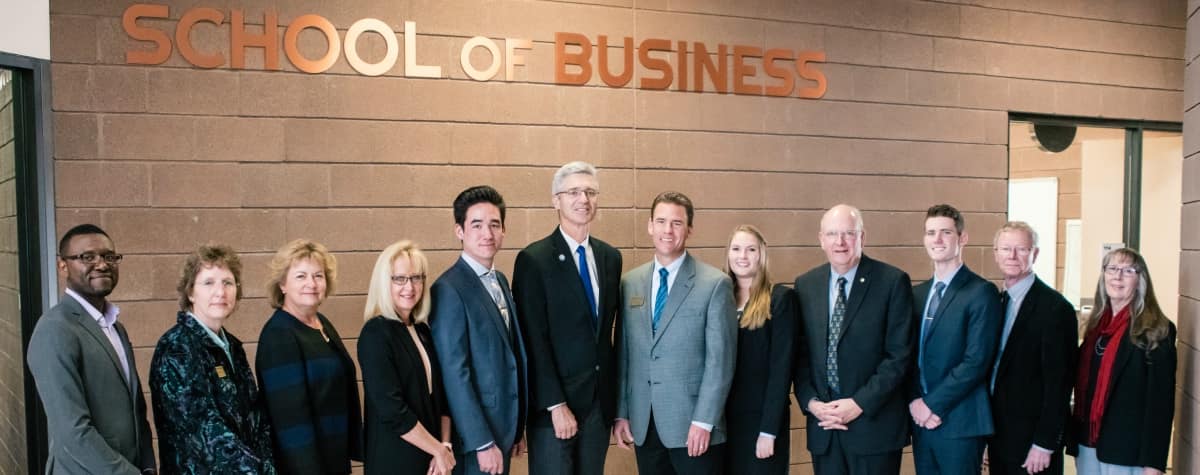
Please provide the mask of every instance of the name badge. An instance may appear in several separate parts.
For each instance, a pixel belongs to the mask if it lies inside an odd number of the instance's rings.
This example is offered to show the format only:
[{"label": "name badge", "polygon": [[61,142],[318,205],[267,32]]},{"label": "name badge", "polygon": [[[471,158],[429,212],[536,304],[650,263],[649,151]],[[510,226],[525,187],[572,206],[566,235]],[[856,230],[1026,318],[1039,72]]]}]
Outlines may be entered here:
[{"label": "name badge", "polygon": [[644,298],[641,296],[634,296],[630,298],[630,307],[640,307],[644,305]]},{"label": "name badge", "polygon": [[215,369],[216,374],[220,378],[226,378],[227,376],[225,368],[221,365],[217,365]]}]

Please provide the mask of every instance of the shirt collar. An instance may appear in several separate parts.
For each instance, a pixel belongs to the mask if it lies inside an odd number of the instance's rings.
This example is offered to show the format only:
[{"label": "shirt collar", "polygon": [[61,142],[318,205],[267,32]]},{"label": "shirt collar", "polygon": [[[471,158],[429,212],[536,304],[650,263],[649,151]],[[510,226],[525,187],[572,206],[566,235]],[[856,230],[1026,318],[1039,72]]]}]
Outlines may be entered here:
[{"label": "shirt collar", "polygon": [[114,304],[110,302],[106,302],[106,307],[103,313],[90,304],[86,299],[68,287],[65,291],[65,293],[78,301],[87,313],[103,328],[107,328],[113,326],[116,322],[120,312],[118,307]]},{"label": "shirt collar", "polygon": [[197,318],[195,314],[191,312],[186,312],[195,322],[199,327],[203,328],[210,339],[219,347],[224,350],[228,350],[229,344],[223,328],[219,334],[215,332]]},{"label": "shirt collar", "polygon": [[566,242],[569,248],[572,252],[576,252],[577,248],[581,245],[585,245],[585,249],[590,247],[588,244],[591,235],[585,237],[581,242],[577,242],[561,228],[561,225],[558,229],[560,233]]},{"label": "shirt collar", "polygon": [[1010,301],[1014,301],[1021,300],[1030,290],[1037,275],[1031,272],[1030,274],[1024,277],[1011,287],[1005,289],[1009,295]]},{"label": "shirt collar", "polygon": [[461,257],[471,268],[477,276],[481,277],[485,275],[494,270],[494,265],[490,268],[485,267],[480,263],[467,254],[468,253],[462,252]]},{"label": "shirt collar", "polygon": [[950,283],[956,275],[964,266],[961,262],[953,271],[948,274],[942,279],[937,279],[936,272],[931,280],[932,280],[936,287],[936,283],[940,282],[944,283],[947,288]]},{"label": "shirt collar", "polygon": [[858,265],[856,265],[844,274],[839,274],[830,266],[830,281],[831,285],[836,285],[836,282],[839,277],[843,277],[846,278],[848,284],[853,282],[857,271]]},{"label": "shirt collar", "polygon": [[658,274],[658,270],[665,267],[670,275],[676,275],[688,255],[686,250],[679,257],[671,263],[665,266],[660,264],[656,256],[652,258],[654,263],[653,271]]}]

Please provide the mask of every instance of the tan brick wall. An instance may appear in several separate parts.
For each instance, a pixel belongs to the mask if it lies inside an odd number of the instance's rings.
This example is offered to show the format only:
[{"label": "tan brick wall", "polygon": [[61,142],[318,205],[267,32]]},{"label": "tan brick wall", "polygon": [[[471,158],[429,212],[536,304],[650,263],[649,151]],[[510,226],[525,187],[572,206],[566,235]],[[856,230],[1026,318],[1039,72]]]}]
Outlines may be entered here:
[{"label": "tan brick wall", "polygon": [[14,129],[11,73],[0,69],[0,474],[18,473],[19,467],[24,467],[26,458],[24,385],[24,371],[18,277]]},{"label": "tan brick wall", "polygon": [[1200,76],[1195,76],[1200,70],[1200,36],[1200,17],[1197,13],[1200,5],[1189,1],[1187,21],[1185,98],[1183,103],[1184,117],[1184,133],[1182,190],[1181,255],[1180,261],[1178,333],[1177,347],[1178,355],[1178,385],[1174,443],[1173,467],[1178,474],[1200,472],[1200,123],[1196,114],[1200,109]]},{"label": "tan brick wall", "polygon": [[[913,0],[719,1],[367,0],[337,3],[302,1],[171,1],[171,19],[145,23],[172,29],[183,10],[192,6],[243,7],[248,23],[262,23],[264,7],[275,6],[281,27],[305,12],[328,17],[342,33],[358,18],[381,18],[399,32],[405,19],[418,24],[418,63],[441,65],[446,79],[405,79],[402,59],[384,77],[359,77],[342,58],[324,75],[301,74],[282,58],[283,72],[263,72],[260,50],[247,52],[248,70],[192,68],[176,50],[163,66],[124,65],[129,46],[120,17],[131,1],[58,0],[50,2],[58,232],[80,222],[92,221],[108,229],[127,258],[117,293],[145,373],[157,337],[173,323],[173,283],[183,253],[205,240],[227,241],[246,256],[248,299],[228,326],[251,343],[268,313],[260,284],[270,252],[287,239],[305,236],[325,242],[343,259],[341,292],[323,307],[353,348],[369,268],[377,251],[398,238],[413,238],[430,250],[434,268],[443,269],[457,254],[448,203],[465,186],[488,182],[504,193],[510,206],[507,238],[498,265],[508,271],[516,250],[549,232],[555,221],[546,190],[555,166],[581,158],[602,167],[603,209],[596,234],[623,248],[629,267],[649,259],[645,208],[656,193],[671,187],[690,194],[699,208],[692,245],[700,259],[719,264],[729,230],[738,222],[758,224],[772,243],[776,275],[788,279],[823,260],[815,238],[820,210],[845,200],[866,210],[868,253],[901,266],[921,280],[930,272],[919,240],[923,209],[938,201],[963,208],[975,236],[988,236],[1006,218],[1008,111],[1181,121],[1185,11],[1180,0],[1137,2],[1039,2],[980,0],[971,5]],[[826,51],[828,90],[823,100],[746,96],[700,93],[607,88],[596,78],[582,88],[553,85],[553,35],[556,31],[689,41]],[[472,36],[531,38],[535,44],[513,82],[468,80],[458,65],[458,49]],[[228,51],[228,26],[201,25],[191,36],[199,51]],[[965,254],[968,264],[994,279],[986,238],[976,237]],[[793,435],[794,473],[809,473],[802,431]],[[382,58],[383,42],[370,34],[359,41],[366,61]],[[309,31],[299,41],[308,58],[322,55],[325,44]],[[611,473],[629,473],[631,456],[613,458]],[[638,65],[634,82],[648,71]]]}]

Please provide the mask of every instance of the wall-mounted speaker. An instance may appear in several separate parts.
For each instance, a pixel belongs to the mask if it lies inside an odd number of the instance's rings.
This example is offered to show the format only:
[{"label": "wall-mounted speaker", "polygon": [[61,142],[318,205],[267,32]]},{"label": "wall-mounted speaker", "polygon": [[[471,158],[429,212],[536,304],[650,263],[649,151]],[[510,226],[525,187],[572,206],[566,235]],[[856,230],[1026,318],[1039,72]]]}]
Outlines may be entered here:
[{"label": "wall-mounted speaker", "polygon": [[1075,126],[1070,126],[1043,124],[1034,123],[1032,127],[1032,138],[1041,150],[1052,153],[1059,153],[1070,147],[1075,137],[1077,129]]}]

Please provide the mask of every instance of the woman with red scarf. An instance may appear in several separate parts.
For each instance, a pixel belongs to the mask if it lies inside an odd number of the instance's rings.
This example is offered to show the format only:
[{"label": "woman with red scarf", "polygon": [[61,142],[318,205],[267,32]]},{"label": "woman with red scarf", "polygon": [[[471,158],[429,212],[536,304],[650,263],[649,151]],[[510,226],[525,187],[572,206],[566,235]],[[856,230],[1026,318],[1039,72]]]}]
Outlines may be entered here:
[{"label": "woman with red scarf", "polygon": [[1072,421],[1068,429],[1066,445],[1068,453],[1076,457],[1077,472],[1081,475],[1105,475],[1162,474],[1166,467],[1174,409],[1176,358],[1176,328],[1164,315],[1158,304],[1145,260],[1136,252],[1123,247],[1105,255],[1095,297],[1095,307],[1087,323],[1086,333],[1080,349]]}]

